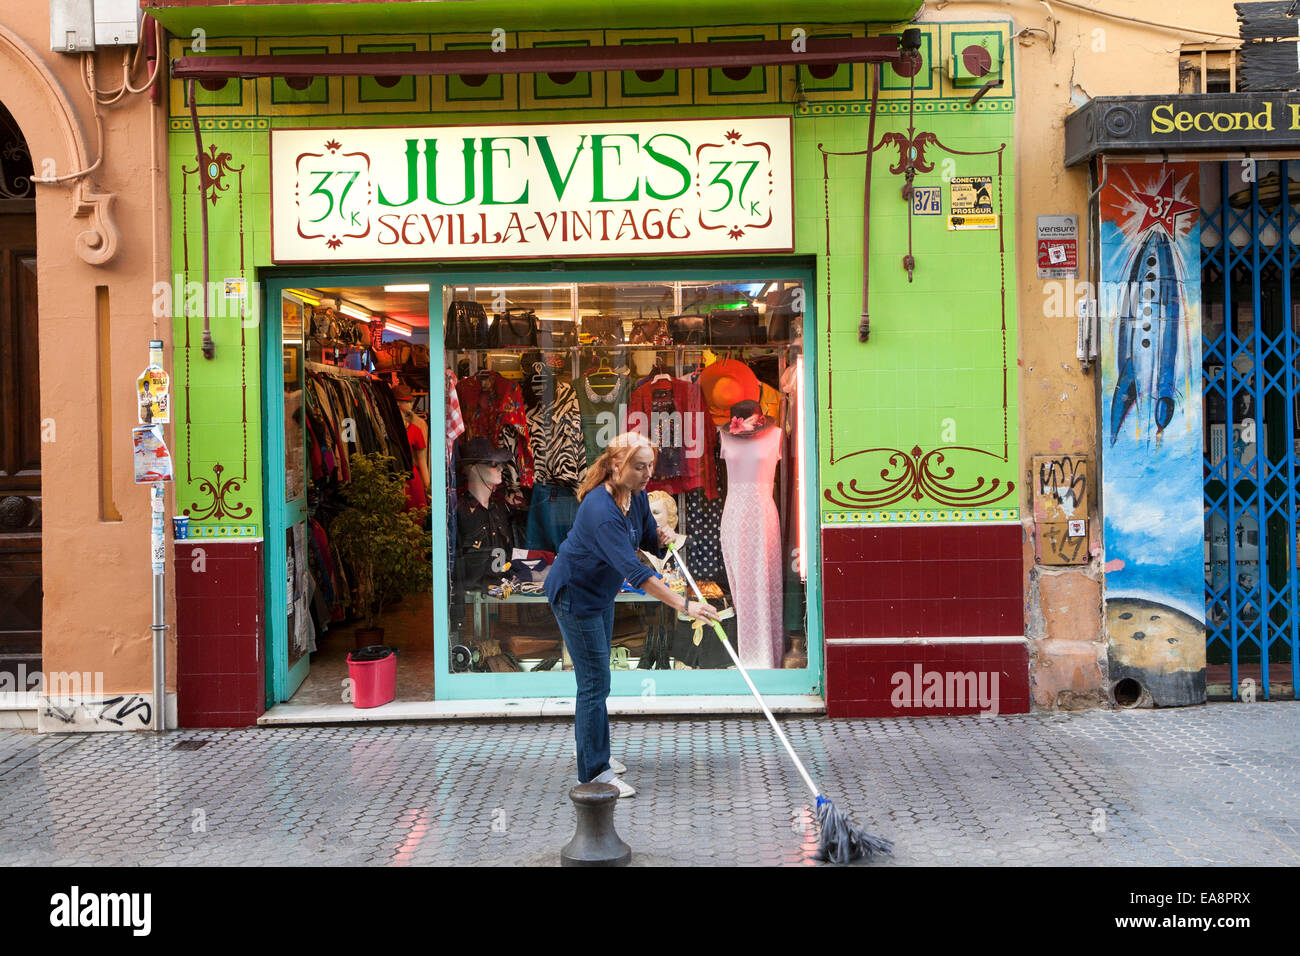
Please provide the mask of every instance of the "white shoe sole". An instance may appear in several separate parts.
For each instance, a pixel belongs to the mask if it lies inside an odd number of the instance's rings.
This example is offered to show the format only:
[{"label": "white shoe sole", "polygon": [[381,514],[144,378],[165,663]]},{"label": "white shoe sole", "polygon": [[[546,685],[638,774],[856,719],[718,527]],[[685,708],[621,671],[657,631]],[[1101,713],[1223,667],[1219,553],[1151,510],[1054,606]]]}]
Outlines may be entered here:
[{"label": "white shoe sole", "polygon": [[[629,798],[636,795],[636,790],[611,771],[606,771],[593,780],[593,782],[607,783],[616,787],[619,792],[619,798]],[[600,779],[603,777],[607,779]]]},{"label": "white shoe sole", "polygon": [[[622,762],[611,756],[609,760],[609,767],[617,776],[627,772],[627,768]],[[576,760],[576,748],[574,755]]]}]

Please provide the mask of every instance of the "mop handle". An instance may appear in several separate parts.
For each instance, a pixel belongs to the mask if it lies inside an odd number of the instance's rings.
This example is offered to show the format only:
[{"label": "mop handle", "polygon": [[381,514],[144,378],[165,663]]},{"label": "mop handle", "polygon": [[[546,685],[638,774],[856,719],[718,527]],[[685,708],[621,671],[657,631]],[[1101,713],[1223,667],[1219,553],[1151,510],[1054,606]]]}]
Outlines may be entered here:
[{"label": "mop handle", "polygon": [[[763,712],[812,794],[819,802],[822,798],[818,788],[799,759],[785,734],[760,694],[746,670],[741,664],[719,622],[712,622],[713,629],[755,698],[758,702]],[[677,549],[669,545],[670,556],[676,557],[678,565],[698,601],[706,603],[692,575]]]}]

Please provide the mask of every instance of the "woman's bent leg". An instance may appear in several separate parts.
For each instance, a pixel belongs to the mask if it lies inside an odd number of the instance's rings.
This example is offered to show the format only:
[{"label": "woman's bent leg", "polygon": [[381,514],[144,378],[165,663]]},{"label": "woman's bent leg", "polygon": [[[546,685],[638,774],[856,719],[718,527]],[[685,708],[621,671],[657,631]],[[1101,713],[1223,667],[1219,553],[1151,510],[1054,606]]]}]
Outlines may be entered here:
[{"label": "woman's bent leg", "polygon": [[612,605],[608,612],[589,617],[577,617],[558,607],[552,606],[573,663],[577,687],[575,706],[575,738],[577,746],[578,775],[580,782],[588,782],[609,768],[610,747],[608,717],[606,701],[610,691],[610,642],[612,627]]}]

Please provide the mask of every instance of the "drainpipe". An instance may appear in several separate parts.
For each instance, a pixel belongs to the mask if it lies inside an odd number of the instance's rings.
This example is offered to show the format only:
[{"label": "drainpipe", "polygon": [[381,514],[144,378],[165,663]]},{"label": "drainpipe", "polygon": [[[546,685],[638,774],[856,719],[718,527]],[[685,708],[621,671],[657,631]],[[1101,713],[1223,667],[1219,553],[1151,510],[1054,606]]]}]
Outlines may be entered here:
[{"label": "drainpipe", "polygon": [[859,330],[859,342],[868,342],[870,333],[869,304],[869,271],[870,265],[869,242],[871,184],[872,161],[874,152],[874,131],[879,90],[879,75],[880,65],[876,64],[872,76],[872,89],[868,147],[865,168],[863,223],[863,257],[862,308]]},{"label": "drainpipe", "polygon": [[209,247],[207,194],[209,179],[197,112],[195,97],[195,81],[191,79],[186,82],[190,113],[196,144],[198,172],[200,187],[201,237],[202,237],[203,315],[202,353],[205,359],[212,359],[214,355],[214,343],[211,333],[208,309],[209,269]]}]

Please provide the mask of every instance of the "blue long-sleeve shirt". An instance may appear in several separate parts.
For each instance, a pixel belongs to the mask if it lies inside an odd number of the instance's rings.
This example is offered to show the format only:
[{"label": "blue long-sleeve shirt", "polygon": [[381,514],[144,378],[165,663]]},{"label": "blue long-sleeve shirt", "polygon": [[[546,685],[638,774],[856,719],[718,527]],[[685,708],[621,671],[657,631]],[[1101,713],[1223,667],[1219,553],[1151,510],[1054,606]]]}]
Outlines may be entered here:
[{"label": "blue long-sleeve shirt", "polygon": [[587,494],[578,509],[574,525],[561,545],[556,559],[545,580],[544,589],[551,603],[555,603],[562,592],[568,591],[572,615],[589,616],[603,611],[613,603],[624,580],[637,588],[655,572],[640,562],[635,551],[639,548],[661,556],[663,552],[658,540],[658,527],[651,512],[647,493],[642,491],[632,496],[629,512],[625,515],[602,483]]}]

